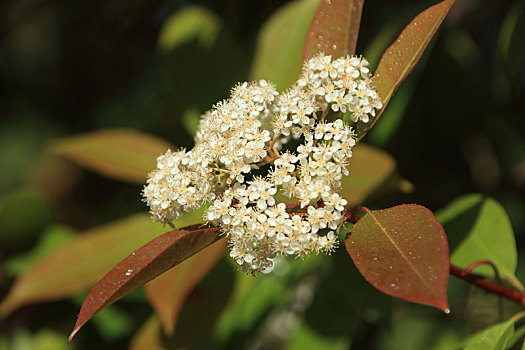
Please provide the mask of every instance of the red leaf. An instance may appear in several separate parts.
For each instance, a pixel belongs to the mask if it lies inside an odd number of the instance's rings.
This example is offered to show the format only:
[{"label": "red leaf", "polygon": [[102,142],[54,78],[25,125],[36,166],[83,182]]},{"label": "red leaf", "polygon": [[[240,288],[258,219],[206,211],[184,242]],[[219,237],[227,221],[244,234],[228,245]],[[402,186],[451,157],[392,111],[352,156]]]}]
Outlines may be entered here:
[{"label": "red leaf", "polygon": [[226,246],[226,240],[222,240],[205,248],[182,263],[146,284],[145,291],[148,299],[158,315],[159,315],[166,333],[171,334],[175,328],[179,312],[187,297],[192,290],[217,263],[222,255]]},{"label": "red leaf", "polygon": [[130,255],[119,263],[98,282],[91,290],[84,301],[74,328],[69,338],[69,342],[78,331],[94,314],[155,277],[180,263],[201,249],[209,245],[220,238],[220,228],[208,227],[201,225],[194,225],[168,232],[154,239]]},{"label": "red leaf", "polygon": [[355,51],[364,0],[321,0],[320,4],[310,26],[306,39],[303,57],[305,61],[320,52],[325,54],[334,56],[334,58],[347,55],[353,55]]},{"label": "red leaf", "polygon": [[413,19],[389,48],[385,51],[374,74],[374,83],[377,91],[383,103],[383,108],[373,120],[371,124],[359,125],[357,133],[360,140],[377,121],[387,105],[394,92],[401,83],[413,69],[423,53],[453,4],[456,0],[445,0],[425,10]]},{"label": "red leaf", "polygon": [[345,240],[346,249],[363,276],[377,289],[387,294],[413,302],[432,305],[448,313],[448,305],[446,297],[448,278],[450,264],[448,242],[443,228],[431,211],[419,205],[409,204],[382,210],[373,211],[363,208],[366,214],[351,228],[350,233]]}]

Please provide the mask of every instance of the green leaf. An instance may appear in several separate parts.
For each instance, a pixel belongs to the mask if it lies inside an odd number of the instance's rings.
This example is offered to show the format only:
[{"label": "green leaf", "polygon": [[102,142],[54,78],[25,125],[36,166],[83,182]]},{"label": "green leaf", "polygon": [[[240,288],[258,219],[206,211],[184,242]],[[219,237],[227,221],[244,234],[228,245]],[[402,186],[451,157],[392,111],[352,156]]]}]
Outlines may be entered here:
[{"label": "green leaf", "polygon": [[[508,217],[502,206],[496,201],[478,194],[471,194],[459,198],[437,213],[437,217],[442,222],[451,241],[455,241],[456,248],[452,250],[451,263],[461,267],[465,267],[478,260],[489,260],[495,264],[501,276],[511,282],[515,287],[523,288],[514,274],[517,264],[517,252],[514,234]],[[480,266],[475,272],[493,277],[494,273],[489,266]]]},{"label": "green leaf", "polygon": [[454,2],[454,0],[445,0],[425,10],[413,19],[389,48],[384,53],[374,75],[374,83],[377,91],[383,103],[383,108],[373,120],[372,123],[359,123],[357,129],[357,135],[359,140],[363,138],[369,130],[375,124],[386,107],[395,90],[408,75],[420,59],[427,46],[441,24]]},{"label": "green leaf", "polygon": [[335,58],[347,55],[354,55],[358,36],[362,10],[364,4],[364,0],[322,0],[317,10],[309,29],[305,44],[303,57],[306,60],[318,53],[322,52]]},{"label": "green leaf", "polygon": [[413,302],[432,305],[448,313],[447,288],[450,262],[447,240],[442,226],[428,209],[419,205],[411,204],[398,206],[387,209],[372,211],[363,207],[365,214],[350,230],[350,234],[345,240],[346,249],[361,273],[374,287],[387,294]]},{"label": "green leaf", "polygon": [[156,158],[167,151],[171,147],[169,143],[157,137],[132,129],[108,129],[56,140],[51,143],[50,149],[52,153],[60,155],[82,166],[100,174],[118,180],[134,183],[143,184],[146,180],[148,173],[156,167]]},{"label": "green leaf", "polygon": [[159,40],[158,44],[161,51],[169,52],[190,41],[196,40],[204,48],[208,49],[213,45],[222,26],[221,20],[217,15],[203,7],[197,6],[187,6],[169,16],[165,21],[159,35]]},{"label": "green leaf", "polygon": [[495,325],[487,329],[477,333],[472,336],[465,341],[463,349],[466,350],[504,350],[514,332],[514,322],[517,321],[513,318],[509,320]]},{"label": "green leaf", "polygon": [[301,73],[304,43],[308,29],[320,0],[299,0],[287,4],[277,10],[264,25],[258,37],[256,50],[253,64],[250,75],[251,79],[266,79],[274,83],[279,90],[284,90],[292,85],[298,78]]},{"label": "green leaf", "polygon": [[522,326],[517,329],[515,329],[513,334],[508,341],[506,347],[506,349],[512,349],[518,342],[518,341],[522,340],[522,343],[525,344],[524,340],[523,342],[523,337],[525,334],[525,325],[523,326]]},{"label": "green leaf", "polygon": [[[137,214],[127,218],[102,226],[84,232],[69,243],[65,244],[52,253],[35,262],[31,268],[18,278],[7,296],[0,305],[0,316],[4,317],[19,307],[28,304],[56,300],[83,291],[93,285],[117,263],[133,251],[165,231],[164,225],[152,223],[148,214]],[[192,212],[175,222],[178,225],[200,221],[202,216],[202,210]]]}]

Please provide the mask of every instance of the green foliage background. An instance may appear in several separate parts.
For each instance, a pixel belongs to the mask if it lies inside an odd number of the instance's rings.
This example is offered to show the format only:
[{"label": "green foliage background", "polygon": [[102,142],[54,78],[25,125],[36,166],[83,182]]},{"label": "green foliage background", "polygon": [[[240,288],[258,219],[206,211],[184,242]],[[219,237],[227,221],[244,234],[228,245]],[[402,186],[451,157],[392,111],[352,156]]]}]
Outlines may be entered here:
[{"label": "green foliage background", "polygon": [[[254,77],[274,80],[282,90],[294,80],[300,66],[302,41],[317,4],[316,0],[290,1],[169,1],[77,1],[9,0],[0,4],[0,299],[6,296],[15,279],[37,260],[82,234],[85,230],[145,211],[138,186],[106,178],[49,153],[51,139],[109,128],[134,128],[163,138],[179,147],[190,147],[200,113],[227,96],[231,85]],[[511,281],[525,280],[525,259],[519,259],[525,245],[525,44],[525,1],[458,1],[418,66],[397,91],[384,115],[364,141],[389,153],[397,161],[397,174],[407,180],[393,187],[385,183],[365,204],[374,209],[402,203],[418,203],[436,211],[448,234],[454,264],[464,264],[484,257],[500,263],[501,274]],[[472,310],[467,307],[468,287],[451,278],[449,296],[452,312],[450,317],[427,307],[410,305],[377,292],[361,277],[342,248],[333,256],[281,262],[272,274],[255,279],[241,275],[226,257],[200,285],[217,299],[189,299],[182,312],[175,339],[167,342],[173,347],[193,344],[192,348],[383,349],[452,349],[472,331],[491,325],[471,327]],[[0,349],[63,349],[86,291],[68,298],[23,307],[0,322]],[[144,323],[154,326],[156,321],[141,289],[94,317],[70,347],[77,349],[127,349],[133,336],[145,333]],[[365,3],[357,49],[375,67],[385,49],[416,14],[434,3],[429,1],[370,0]],[[495,256],[478,256],[481,248],[467,244],[475,234]],[[200,332],[188,332],[199,325]]]}]

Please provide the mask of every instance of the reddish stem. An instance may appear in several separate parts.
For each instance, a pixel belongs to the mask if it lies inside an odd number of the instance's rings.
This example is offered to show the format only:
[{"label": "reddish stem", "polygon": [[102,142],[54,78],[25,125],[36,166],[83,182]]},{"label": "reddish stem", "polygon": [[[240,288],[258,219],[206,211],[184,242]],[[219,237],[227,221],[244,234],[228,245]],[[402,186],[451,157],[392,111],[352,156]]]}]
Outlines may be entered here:
[{"label": "reddish stem", "polygon": [[495,275],[496,282],[501,285],[501,279],[497,268],[494,263],[489,260],[480,260],[472,263],[464,269],[467,273],[471,273],[473,269],[479,266],[485,265],[489,265],[493,270]]},{"label": "reddish stem", "polygon": [[471,273],[458,267],[451,265],[450,268],[450,274],[471,284],[473,284],[487,291],[501,296],[525,306],[525,294],[518,291],[509,289],[496,284],[489,281],[477,275]]},{"label": "reddish stem", "polygon": [[358,214],[362,209],[363,208],[359,206],[352,210],[351,212],[347,210],[345,210],[345,216],[347,221],[353,224],[357,223],[359,220]]}]

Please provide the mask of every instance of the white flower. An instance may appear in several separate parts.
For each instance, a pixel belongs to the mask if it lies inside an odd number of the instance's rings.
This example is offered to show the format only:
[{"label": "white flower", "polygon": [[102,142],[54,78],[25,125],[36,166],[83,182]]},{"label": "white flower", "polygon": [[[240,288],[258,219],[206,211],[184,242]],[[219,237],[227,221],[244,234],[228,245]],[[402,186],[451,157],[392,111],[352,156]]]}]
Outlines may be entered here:
[{"label": "white flower", "polygon": [[[143,191],[144,200],[150,208],[153,219],[165,223],[175,220],[184,212],[199,208],[204,203],[210,203],[204,214],[204,221],[221,227],[231,246],[230,256],[247,272],[254,273],[271,269],[276,255],[290,255],[303,256],[310,253],[331,252],[337,245],[336,233],[344,222],[347,202],[339,193],[342,176],[348,174],[349,159],[356,141],[353,129],[341,121],[341,114],[349,112],[351,120],[356,123],[367,123],[383,106],[374,88],[366,60],[359,57],[342,57],[334,60],[329,56],[320,54],[305,62],[301,76],[293,87],[281,94],[267,81],[240,83],[233,88],[229,99],[220,102],[202,116],[195,138],[195,145],[192,150],[168,151],[157,158],[157,169],[150,173]],[[282,195],[291,198],[296,204],[278,203],[276,199]]]}]

